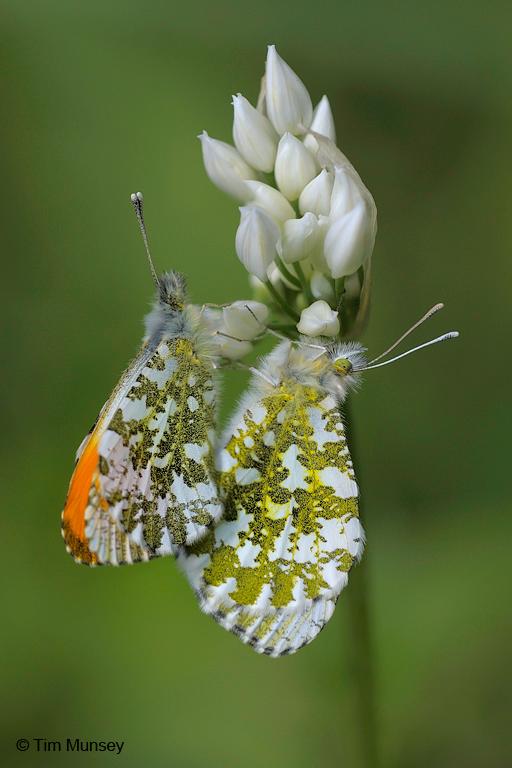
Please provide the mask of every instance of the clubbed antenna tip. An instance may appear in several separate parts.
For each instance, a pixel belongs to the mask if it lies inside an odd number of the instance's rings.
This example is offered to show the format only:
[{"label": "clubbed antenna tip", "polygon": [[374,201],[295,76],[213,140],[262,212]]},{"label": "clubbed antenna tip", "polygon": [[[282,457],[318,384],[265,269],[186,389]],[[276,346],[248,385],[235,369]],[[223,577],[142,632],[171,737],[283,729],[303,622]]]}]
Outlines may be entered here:
[{"label": "clubbed antenna tip", "polygon": [[419,345],[392,358],[376,364],[372,363],[360,369],[353,369],[357,372],[360,372],[377,368],[390,364],[417,351],[437,343],[452,339],[459,337],[459,331],[450,331],[438,337]]},{"label": "clubbed antenna tip", "polygon": [[152,259],[149,246],[149,242],[144,219],[143,208],[144,202],[142,192],[131,193],[130,199],[135,211],[135,212],[142,236],[146,252],[151,273],[156,286],[159,287],[159,280]]}]

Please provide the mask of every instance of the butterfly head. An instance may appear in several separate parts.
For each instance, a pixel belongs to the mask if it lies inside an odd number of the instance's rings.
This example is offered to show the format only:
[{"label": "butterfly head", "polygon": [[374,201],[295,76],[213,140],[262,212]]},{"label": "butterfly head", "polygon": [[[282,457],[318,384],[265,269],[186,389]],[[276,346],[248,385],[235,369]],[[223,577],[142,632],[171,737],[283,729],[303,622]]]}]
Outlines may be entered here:
[{"label": "butterfly head", "polygon": [[164,309],[170,310],[174,312],[182,312],[186,304],[186,281],[184,276],[180,272],[171,271],[165,272],[158,278],[158,300]]},{"label": "butterfly head", "polygon": [[326,348],[326,353],[329,360],[328,373],[326,377],[326,385],[333,395],[340,399],[344,399],[347,393],[352,389],[356,389],[360,382],[360,377],[358,370],[363,367],[365,362],[364,349],[359,343],[351,342],[335,344],[330,347]]},{"label": "butterfly head", "polygon": [[342,357],[335,360],[332,364],[335,373],[342,377],[344,377],[351,374],[353,369],[353,365],[349,358]]},{"label": "butterfly head", "polygon": [[187,306],[186,283],[184,276],[180,273],[172,271],[164,273],[158,278],[156,296],[152,309],[145,319],[146,333],[146,339],[152,338],[157,341],[165,334],[176,335],[187,335],[191,332],[185,310]]}]

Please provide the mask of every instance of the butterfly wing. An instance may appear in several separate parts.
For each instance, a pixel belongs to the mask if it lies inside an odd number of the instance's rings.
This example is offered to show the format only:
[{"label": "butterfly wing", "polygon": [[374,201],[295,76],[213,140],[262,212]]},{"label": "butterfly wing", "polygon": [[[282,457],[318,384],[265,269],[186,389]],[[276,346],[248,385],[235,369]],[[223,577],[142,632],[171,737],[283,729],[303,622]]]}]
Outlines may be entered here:
[{"label": "butterfly wing", "polygon": [[221,484],[225,497],[225,517],[204,540],[180,554],[180,561],[198,595],[202,608],[257,651],[275,656],[294,652],[314,638],[332,615],[337,598],[347,582],[350,566],[362,554],[364,535],[358,517],[358,493],[339,408],[335,400],[313,388],[282,385],[266,398],[255,394],[244,401],[220,456]]},{"label": "butterfly wing", "polygon": [[123,378],[83,446],[71,482],[63,517],[63,535],[70,552],[79,562],[121,564],[173,553],[177,545],[194,542],[206,533],[208,526],[222,514],[222,504],[218,496],[214,475],[212,442],[215,416],[215,393],[211,364],[198,355],[191,339],[173,338],[161,341],[155,348],[146,347]]}]

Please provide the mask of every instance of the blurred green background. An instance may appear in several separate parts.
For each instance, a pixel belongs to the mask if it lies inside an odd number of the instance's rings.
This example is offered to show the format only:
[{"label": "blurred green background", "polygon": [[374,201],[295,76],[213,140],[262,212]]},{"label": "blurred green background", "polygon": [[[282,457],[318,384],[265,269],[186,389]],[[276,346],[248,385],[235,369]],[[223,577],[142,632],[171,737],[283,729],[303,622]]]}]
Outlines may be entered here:
[{"label": "blurred green background", "polygon": [[[511,5],[503,2],[322,2],[196,3],[1,0],[2,114],[3,363],[2,394],[3,549],[2,748],[5,766],[107,764],[196,767],[360,766],[360,749],[353,730],[354,691],[349,658],[349,618],[345,593],[328,627],[311,646],[281,661],[260,657],[200,613],[186,582],[170,559],[132,568],[89,570],[75,566],[62,547],[59,519],[76,448],[138,344],[152,288],[128,194],[142,188],[155,260],[161,268],[180,268],[188,274],[194,301],[227,301],[249,295],[244,272],[233,257],[237,207],[212,186],[203,171],[197,134],[205,127],[214,137],[230,140],[232,92],[255,99],[268,43],[272,41],[305,81],[315,101],[326,91],[335,111],[339,142],[374,195],[379,211],[372,318],[364,342],[376,354],[434,301],[445,300],[448,309],[417,335],[418,341],[452,327],[461,329],[461,339],[368,376],[354,403],[359,472],[362,479],[382,764],[393,768],[510,766],[510,492],[510,380],[512,71],[510,49]],[[125,740],[122,756],[16,753],[16,738]],[[244,375],[233,372],[225,381],[224,414],[243,388]]]}]

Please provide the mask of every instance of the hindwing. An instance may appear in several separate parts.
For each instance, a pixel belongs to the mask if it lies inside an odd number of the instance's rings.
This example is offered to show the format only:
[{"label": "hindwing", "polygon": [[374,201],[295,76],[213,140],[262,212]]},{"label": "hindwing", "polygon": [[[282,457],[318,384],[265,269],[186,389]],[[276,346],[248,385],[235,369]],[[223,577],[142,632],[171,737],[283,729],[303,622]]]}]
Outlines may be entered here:
[{"label": "hindwing", "polygon": [[347,445],[339,406],[333,397],[314,387],[283,384],[266,396],[252,395],[244,401],[219,454],[220,484],[225,503],[225,518],[201,541],[181,554],[180,559],[205,611],[260,652],[275,656],[293,652],[314,638],[332,615],[337,598],[347,582],[350,566],[362,554],[364,534],[358,518],[358,490]]},{"label": "hindwing", "polygon": [[206,533],[208,526],[222,515],[222,504],[218,496],[213,463],[213,433],[215,421],[215,390],[211,363],[198,355],[192,340],[185,338],[166,338],[152,350],[143,350],[103,410],[96,426],[82,448],[71,483],[63,518],[63,534],[71,554],[81,562],[119,564],[173,553],[177,545],[191,544]]}]

